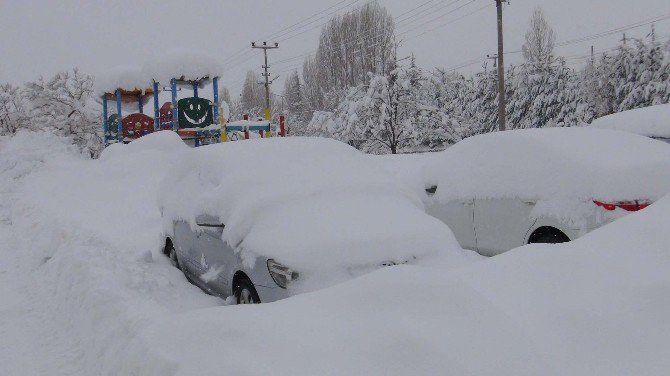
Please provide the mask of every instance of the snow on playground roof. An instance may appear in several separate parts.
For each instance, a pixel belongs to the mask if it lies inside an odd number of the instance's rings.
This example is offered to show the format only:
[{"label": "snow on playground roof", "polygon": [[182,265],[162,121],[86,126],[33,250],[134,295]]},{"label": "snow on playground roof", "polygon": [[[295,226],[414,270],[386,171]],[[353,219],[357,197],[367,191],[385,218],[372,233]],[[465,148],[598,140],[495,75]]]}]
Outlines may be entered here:
[{"label": "snow on playground roof", "polygon": [[152,86],[151,77],[147,75],[144,71],[136,67],[126,66],[119,66],[96,76],[95,81],[95,91],[97,96],[101,96],[106,93],[113,93],[118,89],[122,89],[126,91],[133,91],[137,90],[144,91]]},{"label": "snow on playground roof", "polygon": [[670,104],[664,104],[626,111],[621,112],[599,118],[593,121],[592,126],[598,128],[617,130],[629,132],[649,137],[670,138]]},{"label": "snow on playground roof", "polygon": [[658,199],[670,191],[670,148],[667,144],[637,135],[589,127],[585,128],[554,128],[517,130],[491,133],[467,138],[435,156],[424,171],[424,183],[428,185],[438,184],[435,198],[444,201],[476,198],[569,199],[588,201],[593,199],[612,200]]},{"label": "snow on playground roof", "polygon": [[165,55],[155,57],[143,65],[142,71],[148,77],[152,78],[163,85],[167,85],[172,78],[180,79],[186,81],[193,81],[205,78],[213,78],[221,75],[223,71],[223,66],[220,62],[220,60],[208,55],[186,51],[175,51]]}]

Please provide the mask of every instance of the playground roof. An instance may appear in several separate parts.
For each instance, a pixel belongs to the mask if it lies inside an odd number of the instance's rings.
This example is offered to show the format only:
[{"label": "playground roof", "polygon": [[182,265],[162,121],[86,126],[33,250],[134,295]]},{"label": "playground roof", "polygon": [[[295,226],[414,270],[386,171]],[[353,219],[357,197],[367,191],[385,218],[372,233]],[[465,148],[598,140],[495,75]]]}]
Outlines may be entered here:
[{"label": "playground roof", "polygon": [[98,96],[106,96],[111,99],[117,89],[121,89],[122,93],[122,99],[127,100],[131,99],[136,102],[139,96],[149,96],[153,94],[151,78],[138,68],[126,66],[117,67],[97,76],[95,84],[95,91]]},{"label": "playground roof", "polygon": [[207,55],[185,51],[174,51],[163,56],[159,56],[144,64],[142,70],[144,75],[155,80],[163,85],[167,85],[173,78],[177,79],[177,83],[181,85],[192,85],[196,83],[201,86],[208,82],[212,78],[220,76],[223,71],[223,67],[217,59]]}]

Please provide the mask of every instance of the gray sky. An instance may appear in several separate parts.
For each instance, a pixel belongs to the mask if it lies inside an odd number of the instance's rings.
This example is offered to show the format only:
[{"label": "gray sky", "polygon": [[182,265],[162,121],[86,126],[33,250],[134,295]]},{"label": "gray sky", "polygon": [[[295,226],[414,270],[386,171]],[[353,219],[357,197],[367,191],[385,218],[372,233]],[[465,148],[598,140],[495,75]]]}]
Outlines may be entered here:
[{"label": "gray sky", "polygon": [[[88,73],[96,74],[118,65],[140,64],[163,51],[174,49],[190,49],[202,51],[228,60],[222,82],[235,93],[239,91],[246,69],[260,69],[261,56],[247,48],[252,40],[280,41],[280,49],[269,52],[273,71],[285,77],[292,68],[301,66],[302,58],[279,62],[315,50],[321,23],[327,22],[327,15],[336,10],[343,13],[362,5],[365,0],[313,0],[181,1],[171,0],[149,1],[126,0],[114,1],[86,1],[64,0],[54,1],[0,0],[0,82],[8,81],[17,84],[76,66]],[[457,67],[496,51],[495,11],[492,0],[379,0],[397,19],[397,32],[405,41],[400,52],[404,56],[413,51],[422,67]],[[670,2],[666,0],[567,0],[559,1],[539,0],[514,1],[505,8],[505,40],[506,52],[520,49],[531,12],[539,5],[556,31],[559,42],[595,34],[670,13]],[[616,34],[559,48],[557,53],[574,58],[588,53],[592,43],[598,52],[615,46],[622,35]],[[670,18],[656,23],[656,32],[659,39],[670,39]],[[650,31],[652,26],[646,25],[626,32],[629,37],[645,37]],[[465,73],[481,69],[482,63],[477,62],[459,69]],[[518,62],[521,54],[510,54],[508,62]],[[292,30],[281,30],[301,21],[305,21]],[[570,59],[571,64],[579,65],[583,60]]]}]

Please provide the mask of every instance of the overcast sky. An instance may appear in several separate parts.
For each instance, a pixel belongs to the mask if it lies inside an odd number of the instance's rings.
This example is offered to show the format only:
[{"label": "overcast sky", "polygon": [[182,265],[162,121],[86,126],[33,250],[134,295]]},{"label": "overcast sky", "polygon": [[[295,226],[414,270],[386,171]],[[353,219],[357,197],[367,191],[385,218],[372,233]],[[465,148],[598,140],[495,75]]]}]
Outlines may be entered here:
[{"label": "overcast sky", "polygon": [[[301,66],[302,55],[315,49],[320,27],[334,11],[344,13],[362,5],[366,0],[281,0],[225,0],[196,1],[176,0],[145,1],[133,0],[111,1],[84,1],[64,0],[54,1],[0,0],[0,82],[8,81],[17,84],[77,66],[85,72],[95,74],[119,65],[140,64],[165,50],[186,49],[204,51],[227,62],[222,81],[235,93],[239,91],[246,69],[260,69],[262,61],[258,51],[251,51],[248,44],[253,40],[280,41],[280,49],[269,52],[272,70],[284,78],[291,69]],[[413,52],[420,66],[453,68],[472,63],[460,69],[465,74],[481,68],[483,56],[496,51],[495,8],[493,0],[379,0],[397,19],[397,34],[405,41],[400,51],[403,56]],[[596,34],[659,16],[670,15],[670,2],[666,0],[562,0],[514,0],[504,9],[506,52],[520,49],[531,12],[536,7],[541,7],[555,30],[559,42]],[[598,52],[615,46],[623,35],[617,34],[560,47],[557,53],[571,58],[568,62],[577,65],[584,61],[575,58],[588,53],[592,43]],[[670,39],[670,18],[656,23],[657,38],[664,40]],[[652,31],[650,24],[626,31],[629,37],[644,37]],[[510,54],[507,61],[514,62],[521,58],[519,54]],[[293,29],[283,30],[297,23]]]}]

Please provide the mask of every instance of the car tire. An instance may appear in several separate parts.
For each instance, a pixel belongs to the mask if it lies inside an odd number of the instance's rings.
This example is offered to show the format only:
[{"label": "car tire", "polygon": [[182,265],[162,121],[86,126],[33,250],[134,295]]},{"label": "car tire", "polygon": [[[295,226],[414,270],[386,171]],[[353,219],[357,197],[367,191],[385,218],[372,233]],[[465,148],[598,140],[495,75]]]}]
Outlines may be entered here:
[{"label": "car tire", "polygon": [[173,266],[175,266],[177,269],[181,270],[181,269],[177,256],[176,250],[172,242],[168,241],[166,244],[164,252],[169,259]]},{"label": "car tire", "polygon": [[235,298],[236,304],[256,304],[260,303],[260,299],[256,290],[252,282],[247,278],[242,278],[237,284],[235,288]]},{"label": "car tire", "polygon": [[552,233],[543,234],[534,241],[532,242],[534,243],[555,244],[569,242],[570,240],[568,237],[561,233],[552,232]]}]

